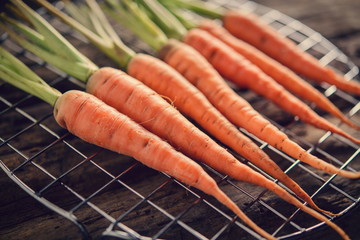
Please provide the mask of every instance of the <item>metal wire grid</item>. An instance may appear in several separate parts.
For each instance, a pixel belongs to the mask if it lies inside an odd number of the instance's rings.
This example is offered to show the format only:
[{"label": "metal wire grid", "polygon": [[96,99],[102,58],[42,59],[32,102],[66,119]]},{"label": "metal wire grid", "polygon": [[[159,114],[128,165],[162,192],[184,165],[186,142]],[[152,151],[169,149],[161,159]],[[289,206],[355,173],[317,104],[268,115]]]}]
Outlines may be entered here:
[{"label": "metal wire grid", "polygon": [[[212,199],[164,174],[160,174],[143,166],[131,158],[115,154],[85,143],[58,127],[52,118],[51,109],[34,98],[19,91],[4,83],[0,87],[1,91],[0,102],[1,133],[0,156],[1,167],[6,174],[26,192],[43,204],[72,222],[78,227],[84,238],[113,237],[123,239],[155,239],[160,238],[183,239],[259,239],[258,235],[244,225],[228,210]],[[250,217],[267,231],[280,238],[292,237],[323,225],[283,202],[270,193],[259,188],[235,181],[203,165],[225,191]],[[279,32],[294,40],[305,50],[317,55],[323,64],[334,66],[345,74],[349,79],[357,77],[358,69],[333,45],[317,33],[295,20],[276,11],[249,1],[230,1],[217,1],[230,7],[237,7],[258,13],[264,21],[277,28]],[[336,200],[347,202],[340,208],[332,207],[335,212],[345,213],[358,204],[360,193],[354,189],[354,183],[335,176],[328,176],[291,158],[242,130],[273,158],[277,160],[288,174],[296,180],[310,179],[304,187],[316,201],[320,201],[330,195],[336,195]],[[330,161],[339,166],[351,170],[357,169],[354,160],[360,155],[358,146],[342,138],[328,133],[317,135],[316,142],[299,135],[298,130],[304,126],[295,119],[285,126],[272,122],[310,152]],[[13,44],[4,33],[1,37],[1,44],[24,60],[36,71],[47,77],[50,84],[60,89],[77,88],[76,81]],[[360,106],[358,100],[330,86],[322,85],[321,89],[329,97],[344,104],[344,110],[349,117],[355,118]],[[344,153],[339,156],[334,155],[327,145],[335,145],[344,148]],[[240,160],[259,170],[250,163],[238,156]],[[35,134],[36,138],[29,141],[27,137]],[[86,43],[81,42],[80,46],[90,47]],[[77,36],[70,31],[68,37]],[[24,142],[31,142],[28,147]]]}]

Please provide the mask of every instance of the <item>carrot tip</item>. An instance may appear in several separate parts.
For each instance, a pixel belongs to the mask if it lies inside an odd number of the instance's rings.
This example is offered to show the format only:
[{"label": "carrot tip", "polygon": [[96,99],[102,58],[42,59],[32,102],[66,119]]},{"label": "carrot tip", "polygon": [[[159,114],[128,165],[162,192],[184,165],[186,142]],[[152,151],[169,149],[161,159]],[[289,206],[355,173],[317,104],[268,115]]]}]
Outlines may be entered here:
[{"label": "carrot tip", "polygon": [[326,215],[328,215],[332,217],[337,217],[341,215],[341,213],[334,213],[329,211],[323,210],[321,210],[322,213]]}]

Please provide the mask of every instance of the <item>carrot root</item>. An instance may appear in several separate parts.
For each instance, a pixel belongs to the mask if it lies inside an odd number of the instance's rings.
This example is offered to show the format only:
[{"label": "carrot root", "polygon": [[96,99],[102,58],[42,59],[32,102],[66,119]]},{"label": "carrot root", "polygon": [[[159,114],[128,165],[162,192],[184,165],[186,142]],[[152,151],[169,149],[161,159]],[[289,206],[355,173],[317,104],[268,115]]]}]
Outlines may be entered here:
[{"label": "carrot root", "polygon": [[289,69],[265,54],[251,45],[232,35],[229,32],[214,21],[210,20],[201,21],[199,28],[206,31],[225,43],[237,52],[242,55],[283,86],[288,90],[299,96],[301,98],[309,101],[317,105],[317,106],[338,118],[344,123],[353,128],[359,130],[360,126],[354,123],[339,110],[332,102],[316,89]]},{"label": "carrot root", "polygon": [[[222,19],[225,28],[233,35],[249,43],[268,55],[280,62],[294,71],[311,79],[318,82],[326,82],[350,93],[360,95],[360,83],[353,80],[348,81],[344,77],[328,67],[325,67],[320,64],[318,60],[309,54],[300,50],[292,41],[280,35],[272,28],[261,21],[255,14],[243,13],[240,11],[229,10],[224,15]],[[298,59],[295,62],[294,59]]]},{"label": "carrot root", "polygon": [[[218,201],[222,203],[230,209],[245,223],[262,236],[270,240],[275,240],[276,238],[265,231],[257,225],[242,211],[221,191],[220,190],[214,182],[213,186],[209,187],[208,186],[208,180],[203,182],[207,183],[206,189],[210,190],[206,193],[213,196],[214,196]],[[203,181],[202,181],[198,181],[197,186],[201,189],[200,185],[201,185]]]}]

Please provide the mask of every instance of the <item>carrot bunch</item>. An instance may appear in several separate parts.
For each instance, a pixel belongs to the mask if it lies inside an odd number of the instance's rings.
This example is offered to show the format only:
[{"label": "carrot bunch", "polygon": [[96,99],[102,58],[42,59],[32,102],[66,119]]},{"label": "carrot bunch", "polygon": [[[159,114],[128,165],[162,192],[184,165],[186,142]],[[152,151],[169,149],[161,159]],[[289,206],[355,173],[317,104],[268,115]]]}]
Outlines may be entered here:
[{"label": "carrot bunch", "polygon": [[[156,93],[135,79],[118,70],[110,68],[102,68],[94,71],[89,70],[82,80],[86,82],[88,91],[113,106],[121,113],[141,124],[146,128],[159,134],[162,138],[167,139],[184,152],[193,158],[204,162],[216,169],[222,169],[228,174],[239,179],[262,186],[276,193],[289,202],[295,205],[324,222],[330,221],[315,211],[305,206],[276,184],[235,159],[232,155],[195,127],[169,104]],[[82,136],[84,140],[115,151],[118,145],[122,146],[128,144],[135,145],[130,150],[121,148],[121,152],[142,160],[144,156],[140,155],[140,151],[132,150],[140,147],[147,148],[156,144],[152,140],[146,141],[136,138],[143,133],[135,128],[134,133],[129,129],[129,134],[125,129],[125,139],[117,139],[116,143],[105,141],[104,136],[100,131],[103,127],[108,137],[112,140],[118,128],[126,124],[121,122],[106,120],[110,124],[102,123],[105,114],[99,104],[91,104],[84,100],[77,104],[77,99],[81,99],[80,94],[73,94],[63,99],[57,101],[57,105],[65,103],[69,106],[74,102],[80,107],[63,112],[56,104],[54,114],[59,124],[75,134]],[[4,27],[13,38],[26,48],[60,68],[64,67],[49,57],[48,51],[52,51],[59,58],[64,58],[72,63],[76,63],[86,68],[86,63],[96,70],[95,64],[75,50],[61,35],[33,11],[20,1],[14,0],[20,10],[35,27],[38,33],[23,24],[7,17],[2,18],[20,32],[34,41],[30,41],[21,38],[9,28]],[[155,153],[151,151],[145,152],[149,156],[153,155],[157,159],[153,163],[146,159],[140,161],[151,167],[164,172],[192,186],[196,187],[213,196],[239,216],[242,220],[260,234],[269,239],[273,239],[273,237],[260,228],[245,215],[231,200],[209,181],[207,176],[194,166],[188,164],[184,161],[177,161],[161,150]],[[87,113],[91,120],[97,124],[97,128],[94,127],[96,138],[87,136],[85,132],[91,130],[90,125],[78,126]],[[65,51],[57,45],[53,48],[49,46],[61,41],[61,46],[77,58],[62,55],[56,51]],[[89,104],[93,109],[83,115],[82,109]],[[205,189],[204,181],[208,182],[209,189]],[[110,114],[110,119],[118,119]],[[171,161],[175,166],[170,169]],[[73,69],[67,72],[72,75]],[[339,228],[333,224],[334,229]],[[336,229],[342,234],[341,229]]]},{"label": "carrot bunch", "polygon": [[[223,116],[210,103],[202,93],[171,68],[153,57],[140,54],[136,54],[122,43],[105,19],[95,1],[87,1],[88,7],[93,11],[91,21],[95,23],[92,30],[84,30],[80,31],[109,56],[116,61],[132,75],[139,79],[158,92],[153,91],[141,82],[119,70],[111,68],[99,68],[93,63],[74,49],[68,42],[39,16],[19,0],[11,0],[26,17],[36,29],[36,31],[8,17],[1,18],[26,37],[22,38],[9,28],[5,27],[9,34],[25,48],[71,75],[87,83],[87,91],[93,94],[114,107],[120,112],[143,126],[144,130],[134,129],[122,130],[123,125],[127,126],[122,120],[118,122],[109,120],[102,122],[107,111],[112,112],[116,110],[102,110],[102,102],[93,104],[83,100],[74,111],[62,111],[55,105],[54,114],[60,125],[67,128],[76,135],[84,136],[85,140],[112,150],[118,151],[116,146],[130,144],[135,146],[120,149],[123,153],[132,156],[145,164],[168,174],[215,197],[234,212],[247,224],[260,234],[269,239],[274,238],[260,228],[253,222],[217,187],[215,182],[195,163],[189,165],[188,158],[177,152],[175,155],[156,149],[158,143],[153,140],[142,139],[145,135],[143,131],[149,131],[168,141],[191,158],[204,162],[210,166],[234,178],[262,186],[274,192],[285,200],[332,227],[345,239],[349,238],[341,229],[322,215],[304,205],[279,186],[237,160],[223,148],[218,145],[208,136],[198,129],[168,103],[160,97],[159,93],[166,96],[181,107],[181,110],[209,128],[212,134],[220,136],[220,132],[225,130],[228,134],[224,138],[226,143],[236,148],[236,144],[242,146],[237,148],[245,154],[254,159],[260,157],[259,163],[264,162],[262,167],[282,178],[289,186],[293,185],[292,190],[309,201],[312,206],[321,211],[312,201],[310,197],[294,182],[283,173],[275,173],[281,170],[267,155],[260,150],[244,136]],[[105,127],[106,134],[112,138],[119,128],[126,133],[123,139],[118,139],[118,143],[108,142],[101,137],[86,137],[87,126],[78,126],[78,122],[73,124],[72,119],[80,119],[88,116],[80,114],[84,105],[92,106],[88,114],[91,120],[97,123],[100,130],[96,129],[96,133]],[[331,165],[324,163],[310,155],[310,160],[320,162],[325,170],[351,177],[358,177],[359,174],[337,169]],[[158,35],[155,39],[145,31],[144,38],[151,39],[152,45],[162,48],[166,45],[168,40],[165,35]],[[76,93],[74,97],[67,97],[62,100],[57,100],[56,104],[69,104],[77,99],[81,99],[80,94]],[[66,18],[68,23],[78,29],[85,29],[81,25],[72,19]],[[63,16],[54,10],[46,1],[39,0],[43,5],[58,16]],[[149,149],[146,156],[152,156],[157,160],[148,160],[138,149]],[[194,109],[194,103],[199,104],[204,108],[201,112]],[[243,104],[251,113],[257,115],[250,105]],[[171,48],[167,53],[175,54],[176,48]],[[197,87],[201,84],[207,85],[198,78],[199,84],[193,84]],[[53,50],[50,45],[62,43]],[[149,23],[145,17],[138,22]],[[259,132],[274,128],[266,126]],[[179,31],[173,31],[173,36],[179,36]],[[59,61],[69,63],[64,67]],[[169,169],[172,161],[175,169]],[[134,2],[127,7],[137,6]],[[80,74],[75,70],[79,65]],[[220,101],[226,101],[225,95]],[[206,69],[209,74],[213,70]],[[221,127],[213,131],[215,126]],[[281,142],[289,142],[286,138]],[[235,137],[237,142],[230,140]],[[176,94],[180,89],[182,94]],[[151,76],[151,72],[158,75]],[[156,82],[157,77],[162,80]],[[180,160],[176,159],[178,153]],[[155,27],[151,30],[158,31]],[[69,66],[74,66],[68,71]],[[53,61],[51,54],[55,56]],[[25,40],[30,37],[31,41]],[[169,30],[173,29],[171,24]],[[110,122],[109,126],[106,121]]]},{"label": "carrot bunch", "polygon": [[[159,94],[169,99],[176,108],[194,120],[209,133],[222,142],[275,178],[279,179],[282,182],[293,192],[308,203],[314,208],[328,214],[332,214],[321,209],[315,204],[311,198],[299,185],[283,172],[277,164],[269,158],[270,157],[248,138],[244,135],[219,112],[197,88],[190,83],[172,68],[163,62],[149,55],[141,54],[134,54],[134,56],[128,59],[124,59],[125,54],[116,54],[121,48],[120,44],[121,40],[117,36],[101,11],[94,1],[88,1],[87,5],[76,6],[67,1],[65,5],[66,9],[75,17],[77,12],[87,13],[88,17],[92,16],[93,21],[97,21],[102,22],[103,31],[95,30],[94,26],[87,20],[87,16],[77,17],[77,21],[58,10],[50,4],[44,1],[38,1],[45,7],[54,14],[68,24],[76,29],[89,39],[92,43],[120,65],[120,67],[125,68],[129,74],[139,80]],[[143,124],[157,134],[192,156],[197,156],[190,151],[194,149],[194,142],[190,148],[185,145],[179,137],[174,137],[174,135],[181,135],[184,133],[169,134],[162,128],[156,128],[148,124]],[[241,180],[241,169],[234,170],[232,175],[225,166],[217,165],[219,166],[211,165],[219,171],[230,175],[236,179]],[[118,51],[112,51],[108,46],[114,46],[118,46]],[[110,100],[106,101],[115,107],[116,103]],[[133,116],[137,121],[141,122],[141,118]],[[100,37],[103,41],[97,41]],[[107,98],[103,95],[102,99]],[[144,120],[149,123],[152,121]],[[213,154],[210,150],[209,155]],[[121,105],[116,107],[120,109]],[[97,20],[93,19],[97,16]],[[117,104],[121,104],[120,100]]]}]

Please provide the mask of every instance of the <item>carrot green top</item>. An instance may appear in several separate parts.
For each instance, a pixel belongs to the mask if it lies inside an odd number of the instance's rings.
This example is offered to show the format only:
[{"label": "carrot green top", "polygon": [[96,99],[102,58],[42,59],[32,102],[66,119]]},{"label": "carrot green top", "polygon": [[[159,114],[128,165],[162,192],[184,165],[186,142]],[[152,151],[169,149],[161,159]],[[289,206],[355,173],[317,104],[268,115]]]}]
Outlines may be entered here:
[{"label": "carrot green top", "polygon": [[178,19],[172,14],[162,5],[157,1],[155,0],[137,0],[138,3],[144,8],[145,12],[150,18],[150,19],[160,27],[168,37],[178,39],[182,38],[186,33],[186,29]]},{"label": "carrot green top", "polygon": [[176,11],[182,9],[182,0],[168,1],[163,5],[156,0],[106,0],[103,5],[104,10],[117,21],[121,23],[132,31],[156,51],[159,51],[167,42],[169,37],[180,40],[186,35],[187,29],[195,27],[197,24],[183,17],[180,13],[176,13]]},{"label": "carrot green top", "polygon": [[[11,8],[15,14],[21,17],[32,25],[36,30],[24,24],[19,21],[2,14],[0,18],[1,22],[0,26],[5,29],[6,32],[24,48],[32,52],[52,65],[57,67],[72,76],[82,81],[86,82],[88,79],[98,68],[95,64],[73,47],[62,35],[37,13],[20,0],[10,0],[14,4]],[[12,29],[3,23],[6,22],[13,27]]]},{"label": "carrot green top", "polygon": [[209,2],[206,2],[198,0],[170,0],[172,1],[164,0],[159,0],[160,3],[169,8],[183,8],[197,13],[203,16],[205,16],[214,19],[218,19],[222,18],[227,10],[221,6],[213,4]]},{"label": "carrot green top", "polygon": [[61,97],[61,93],[55,89],[51,87],[36,74],[4,48],[0,47],[0,78],[5,81],[24,91],[25,91],[43,100],[53,106],[60,95]]},{"label": "carrot green top", "polygon": [[59,10],[47,1],[45,0],[38,0],[39,3],[71,27],[75,29],[86,37],[90,42],[96,46],[109,57],[119,64],[119,66],[125,68],[135,54],[136,53],[125,45],[114,30],[98,4],[95,0],[86,0],[86,4],[77,5],[70,1],[65,1],[64,3],[66,11],[70,14],[70,16]]},{"label": "carrot green top", "polygon": [[102,5],[105,12],[114,19],[122,24],[128,28],[145,42],[156,51],[158,51],[167,43],[168,39],[164,32],[151,20],[145,12],[143,8],[136,1],[130,0],[106,0]]}]

